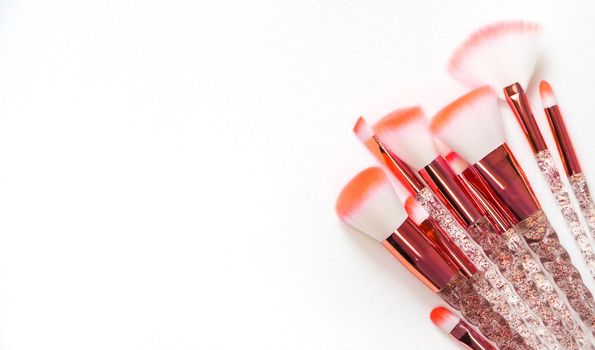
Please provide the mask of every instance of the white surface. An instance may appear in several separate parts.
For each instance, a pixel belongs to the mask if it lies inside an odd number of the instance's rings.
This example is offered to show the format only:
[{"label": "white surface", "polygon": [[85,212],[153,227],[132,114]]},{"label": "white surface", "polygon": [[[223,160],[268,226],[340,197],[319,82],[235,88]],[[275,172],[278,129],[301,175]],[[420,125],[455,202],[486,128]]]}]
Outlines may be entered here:
[{"label": "white surface", "polygon": [[[595,188],[595,159],[592,155],[595,42],[595,13],[590,2],[497,1],[477,7],[476,1],[460,1],[446,8],[443,1],[296,2],[92,1],[2,1],[0,8],[0,348],[8,349],[456,349],[455,345],[429,322],[429,311],[441,301],[406,272],[378,243],[341,225],[333,212],[335,197],[346,180],[373,161],[350,131],[360,113],[373,120],[399,106],[423,103],[430,114],[465,89],[444,75],[448,53],[474,28],[497,19],[522,18],[541,21],[548,36],[548,64],[544,70],[562,103],[583,164]],[[527,152],[519,153],[557,227],[564,227]],[[515,148],[527,150],[511,118],[507,122]],[[578,263],[579,255],[566,231],[560,233]],[[580,271],[587,277],[587,268],[579,262]]]}]

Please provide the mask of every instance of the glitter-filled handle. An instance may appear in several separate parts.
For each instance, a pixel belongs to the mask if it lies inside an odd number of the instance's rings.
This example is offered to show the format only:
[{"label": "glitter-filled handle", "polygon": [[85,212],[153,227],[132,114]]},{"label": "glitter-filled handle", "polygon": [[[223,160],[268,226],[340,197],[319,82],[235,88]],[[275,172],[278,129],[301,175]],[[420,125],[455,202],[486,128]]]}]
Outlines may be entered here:
[{"label": "glitter-filled handle", "polygon": [[460,311],[468,322],[477,327],[488,339],[492,341],[502,350],[529,350],[533,348],[526,345],[522,337],[514,330],[509,325],[501,315],[492,309],[494,306],[478,293],[474,286],[476,279],[468,279],[459,272],[450,283],[437,293],[450,305],[455,309]]},{"label": "glitter-filled handle", "polygon": [[548,184],[550,189],[557,201],[561,211],[570,229],[574,239],[582,255],[590,270],[593,277],[595,277],[595,254],[591,245],[588,237],[579,220],[578,214],[574,209],[565,186],[562,181],[560,174],[553,161],[553,159],[549,150],[543,150],[535,155],[538,165]]},{"label": "glitter-filled handle", "polygon": [[595,237],[595,203],[592,197],[585,177],[583,173],[578,173],[569,177],[570,184],[577,199],[583,215],[588,225],[590,233],[592,238]]},{"label": "glitter-filled handle", "polygon": [[[525,270],[523,263],[526,254],[516,246],[509,247],[509,237],[514,234],[509,231],[502,235],[499,234],[485,217],[468,227],[467,231],[475,241],[480,244],[486,254],[498,267],[502,273],[512,284],[514,288],[540,318],[552,334],[544,334],[540,336],[551,349],[575,349],[580,349],[572,337],[577,337],[582,343],[586,342],[584,335],[579,327],[577,332],[569,332],[558,315],[549,304],[548,294],[539,288],[533,279],[530,272]],[[525,242],[519,237],[523,243]]]},{"label": "glitter-filled handle", "polygon": [[538,317],[521,298],[510,284],[502,275],[494,264],[485,254],[480,246],[475,242],[431,191],[426,187],[416,194],[416,199],[447,234],[452,238],[454,242],[484,275],[488,283],[482,284],[478,292],[492,304],[504,318],[508,322],[509,326],[520,334],[528,345],[535,349],[542,349],[549,340],[537,339],[535,335],[546,334],[550,333]]},{"label": "glitter-filled handle", "polygon": [[544,212],[540,210],[517,225],[517,230],[525,239],[532,251],[536,253],[546,270],[550,272],[553,279],[557,285],[565,294],[571,306],[578,314],[582,320],[589,328],[592,333],[595,329],[595,303],[593,299],[593,295],[585,285],[578,271],[573,265],[567,252],[560,243],[557,234],[551,226]]}]

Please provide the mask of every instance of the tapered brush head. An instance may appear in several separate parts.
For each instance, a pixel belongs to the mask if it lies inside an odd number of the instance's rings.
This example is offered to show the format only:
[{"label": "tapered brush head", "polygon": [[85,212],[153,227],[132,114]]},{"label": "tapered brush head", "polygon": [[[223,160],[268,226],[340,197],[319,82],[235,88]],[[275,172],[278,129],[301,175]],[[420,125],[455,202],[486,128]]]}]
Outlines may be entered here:
[{"label": "tapered brush head", "polygon": [[430,124],[430,129],[435,136],[451,148],[469,164],[473,164],[480,160],[496,148],[505,142],[503,125],[496,94],[490,86],[485,86],[476,89],[459,98],[438,112]]},{"label": "tapered brush head", "polygon": [[443,142],[439,139],[435,138],[434,142],[439,153],[447,162],[451,168],[457,175],[461,174],[464,170],[468,168],[469,164],[464,161],[461,157],[448,146]]},{"label": "tapered brush head", "polygon": [[432,310],[430,317],[432,322],[443,330],[444,332],[449,333],[454,329],[461,320],[461,319],[449,310],[443,307],[437,307]]},{"label": "tapered brush head", "polygon": [[433,138],[429,130],[429,125],[423,110],[418,106],[396,110],[384,117],[375,124],[373,128],[376,135],[384,145],[387,148],[416,171],[418,171],[433,161],[438,155],[433,142]]},{"label": "tapered brush head", "polygon": [[503,88],[518,81],[525,90],[534,73],[541,51],[541,42],[542,30],[538,24],[524,21],[505,21],[483,27],[472,34],[454,51],[448,64],[448,70],[451,76],[470,87],[476,87],[487,84],[495,88],[500,96]]},{"label": "tapered brush head", "polygon": [[407,216],[403,206],[383,170],[377,167],[371,167],[359,173],[344,187],[339,196],[336,205],[336,211],[341,220],[378,241],[382,241],[389,237],[405,220]]},{"label": "tapered brush head", "polygon": [[361,115],[356,122],[354,126],[353,131],[356,136],[362,143],[372,154],[376,158],[381,162],[383,161],[383,157],[377,143],[373,140],[374,133],[371,127]]},{"label": "tapered brush head", "polygon": [[543,80],[540,83],[539,89],[542,102],[543,106],[543,108],[549,108],[555,105],[557,105],[557,100],[553,91],[550,84],[547,81]]},{"label": "tapered brush head", "polygon": [[429,213],[417,202],[413,196],[409,196],[405,201],[405,205],[406,211],[409,217],[418,225],[425,221],[429,217]]}]

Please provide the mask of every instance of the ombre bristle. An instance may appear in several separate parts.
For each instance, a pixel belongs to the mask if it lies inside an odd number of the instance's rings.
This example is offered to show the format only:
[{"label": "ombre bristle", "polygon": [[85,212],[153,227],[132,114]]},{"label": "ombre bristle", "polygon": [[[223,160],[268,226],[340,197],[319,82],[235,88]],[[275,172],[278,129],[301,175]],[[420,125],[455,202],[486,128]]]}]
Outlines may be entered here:
[{"label": "ombre bristle", "polygon": [[553,91],[550,84],[545,80],[542,80],[540,83],[539,89],[542,102],[543,108],[549,108],[555,105],[557,105],[557,100]]},{"label": "ombre bristle", "polygon": [[541,52],[541,28],[538,24],[522,21],[505,21],[486,26],[476,31],[454,51],[448,64],[448,71],[456,79],[470,87],[475,87],[488,84],[492,86],[497,90],[499,95],[503,88],[518,81],[525,90],[534,72]]},{"label": "ombre bristle", "polygon": [[389,114],[377,122],[373,128],[376,135],[387,148],[398,157],[417,171],[432,162],[439,155],[435,148],[432,136],[429,130],[429,125],[424,113],[420,107],[416,106],[397,110]]},{"label": "ombre bristle", "polygon": [[432,310],[430,315],[431,321],[447,333],[450,333],[457,325],[461,321],[459,317],[458,317],[453,313],[449,310],[444,307],[437,307]]},{"label": "ombre bristle", "polygon": [[383,163],[383,157],[378,145],[373,138],[374,134],[372,129],[363,117],[360,116],[356,122],[354,126],[353,131],[358,139],[372,154],[379,162]]},{"label": "ombre bristle", "polygon": [[435,138],[434,142],[439,153],[447,162],[451,168],[457,175],[461,174],[464,170],[468,168],[469,164],[466,162],[455,152],[443,142],[439,139]]},{"label": "ombre bristle", "polygon": [[496,94],[488,85],[476,89],[459,98],[438,112],[431,122],[430,127],[432,133],[465,160],[468,164],[474,164],[496,148],[505,142],[503,126]]},{"label": "ombre bristle", "polygon": [[404,208],[383,170],[377,167],[371,167],[359,173],[343,188],[337,200],[336,211],[340,219],[378,241],[382,241],[389,237],[407,218]]},{"label": "ombre bristle", "polygon": [[409,196],[405,201],[405,205],[406,211],[408,215],[416,224],[420,224],[425,221],[429,217],[429,213],[419,204],[413,196]]}]

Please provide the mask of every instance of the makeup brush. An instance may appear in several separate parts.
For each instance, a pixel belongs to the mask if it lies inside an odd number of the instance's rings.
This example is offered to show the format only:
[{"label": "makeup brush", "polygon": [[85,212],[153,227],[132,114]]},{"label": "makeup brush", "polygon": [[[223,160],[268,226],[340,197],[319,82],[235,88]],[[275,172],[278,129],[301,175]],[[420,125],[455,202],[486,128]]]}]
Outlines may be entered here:
[{"label": "makeup brush", "polygon": [[[541,293],[529,275],[524,273],[521,260],[508,249],[507,243],[512,227],[509,223],[498,232],[483,209],[448,165],[436,148],[428,123],[421,109],[404,109],[387,115],[373,127],[379,139],[385,144],[387,148],[416,170],[432,191],[447,207],[462,229],[461,234],[452,236],[453,240],[477,266],[484,266],[489,259],[495,263],[500,273],[511,282],[512,292],[516,291],[537,315],[530,313],[535,319],[544,318],[548,320],[548,326],[553,331],[549,332],[541,322],[534,326],[536,334],[547,334],[547,340],[542,337],[541,342],[549,346],[559,346],[553,336],[565,347],[578,349],[577,345],[562,324],[555,321],[555,314],[546,300],[541,298]],[[492,285],[497,285],[498,281],[492,275],[491,271],[485,269],[486,277]],[[527,341],[534,346],[535,338]],[[580,330],[577,335],[581,335]]]},{"label": "makeup brush", "polygon": [[591,273],[595,278],[595,255],[584,230],[573,207],[566,189],[534,117],[524,89],[526,88],[533,74],[541,52],[540,45],[542,31],[538,24],[520,21],[503,22],[481,28],[470,36],[454,53],[448,65],[449,71],[453,77],[470,86],[490,85],[498,91],[503,91],[503,96],[515,115],[531,147],[538,165],[555,198],[577,244],[586,262],[590,264]]},{"label": "makeup brush", "polygon": [[377,167],[372,167],[361,172],[346,185],[339,195],[336,206],[336,211],[341,220],[383,244],[403,265],[427,286],[448,302],[454,308],[460,311],[470,322],[478,327],[488,338],[496,343],[500,349],[530,349],[516,332],[510,328],[504,319],[493,310],[489,302],[476,293],[471,282],[451,260],[440,252],[437,248],[419,229],[406,213],[383,170]]},{"label": "makeup brush", "polygon": [[[526,336],[526,342],[536,348],[540,342],[534,334],[548,334],[547,330],[527,304],[519,297],[514,288],[504,277],[484,253],[482,248],[472,239],[469,230],[482,234],[484,230],[492,229],[487,221],[477,209],[473,201],[458,183],[445,161],[436,151],[426,118],[422,109],[418,106],[396,110],[383,118],[372,127],[376,135],[390,153],[396,156],[418,173],[431,190],[418,192],[416,198],[465,254],[484,274],[481,278],[484,296],[496,291],[500,297],[508,302],[507,306],[530,325],[529,330],[516,329],[522,336]],[[457,220],[452,214],[455,210],[453,206],[457,207],[462,214]],[[541,340],[543,344],[556,343],[550,339],[548,342]],[[526,326],[510,320],[512,324],[524,327]],[[449,201],[443,197],[448,195]],[[423,195],[428,191],[430,195]]]},{"label": "makeup brush", "polygon": [[[595,309],[592,295],[581,279],[579,273],[572,264],[566,251],[561,245],[555,232],[541,209],[538,201],[533,192],[523,171],[505,142],[502,122],[495,92],[489,87],[485,86],[474,90],[455,101],[439,112],[432,121],[431,128],[434,135],[450,147],[468,163],[472,165],[473,170],[477,174],[474,185],[483,191],[499,209],[501,214],[522,235],[533,252],[538,255],[543,265],[552,275],[558,286],[564,291],[573,309],[579,313],[582,319],[592,325]],[[566,312],[562,309],[558,310],[567,329],[575,329],[574,325],[582,325],[572,312]],[[582,338],[590,339],[587,334]],[[584,340],[577,337],[578,342]]]},{"label": "makeup brush", "polygon": [[[540,94],[544,110],[564,168],[567,177],[571,185],[571,187],[579,203],[580,208],[587,223],[592,239],[595,234],[595,204],[592,197],[584,174],[581,167],[570,136],[556,98],[550,84],[544,80],[540,84]],[[595,274],[595,257],[592,253],[592,248],[587,237],[582,235],[577,241],[591,270],[592,274]]]},{"label": "makeup brush", "polygon": [[431,321],[443,331],[448,334],[466,349],[475,350],[497,350],[483,335],[473,329],[473,327],[446,308],[442,307],[435,307],[430,314]]}]

